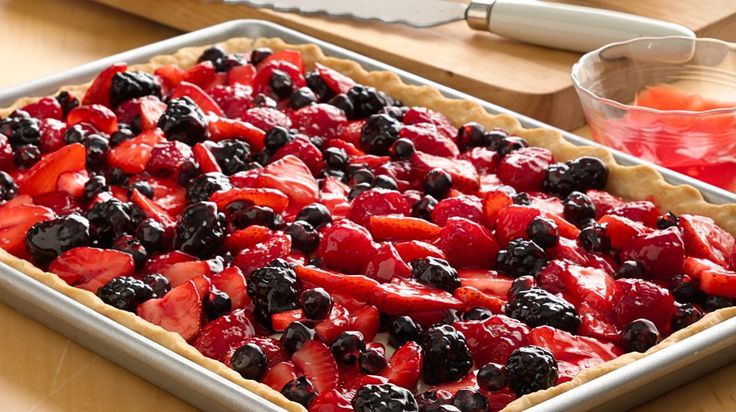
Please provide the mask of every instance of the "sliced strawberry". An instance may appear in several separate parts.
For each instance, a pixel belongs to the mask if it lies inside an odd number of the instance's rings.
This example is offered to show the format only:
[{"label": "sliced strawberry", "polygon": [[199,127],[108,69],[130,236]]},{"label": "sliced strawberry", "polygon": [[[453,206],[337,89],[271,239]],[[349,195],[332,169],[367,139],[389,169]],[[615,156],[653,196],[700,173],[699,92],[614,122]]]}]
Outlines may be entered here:
[{"label": "sliced strawberry", "polygon": [[723,266],[727,265],[727,259],[734,251],[735,241],[733,235],[720,228],[711,218],[684,214],[679,217],[679,225],[681,229],[687,253],[691,256],[708,259]]},{"label": "sliced strawberry", "polygon": [[287,50],[281,50],[270,55],[268,57],[258,64],[258,69],[260,69],[271,64],[275,62],[283,62],[288,63],[292,65],[302,74],[305,70],[305,66],[302,57],[301,52],[294,50],[285,49]]},{"label": "sliced strawberry", "polygon": [[625,217],[612,215],[605,215],[600,218],[599,223],[606,224],[606,230],[611,242],[611,246],[615,249],[621,249],[633,240],[641,235],[651,232],[652,231],[640,223],[631,220]]},{"label": "sliced strawberry", "polygon": [[190,97],[205,114],[212,114],[218,117],[224,117],[222,110],[212,98],[201,88],[197,85],[183,80],[171,93],[171,99],[186,97]]},{"label": "sliced strawberry", "polygon": [[169,279],[172,286],[175,287],[197,277],[204,275],[209,276],[213,274],[209,263],[206,261],[194,260],[196,261],[179,262],[160,268],[159,272]]},{"label": "sliced strawberry", "polygon": [[608,213],[612,215],[622,216],[634,221],[644,224],[646,226],[654,228],[656,224],[659,213],[656,207],[652,202],[646,201],[639,201],[635,202],[628,202],[624,204],[613,207]]},{"label": "sliced strawberry", "polygon": [[34,197],[34,203],[40,206],[44,206],[49,208],[59,215],[64,215],[77,212],[78,213],[82,211],[80,203],[72,196],[69,193],[61,191],[55,191],[40,195]]},{"label": "sliced strawberry", "polygon": [[252,304],[245,287],[247,287],[245,278],[240,269],[234,266],[225,268],[223,271],[210,276],[214,287],[219,290],[226,293],[230,297],[232,304],[232,309],[250,308]]},{"label": "sliced strawberry", "polygon": [[193,157],[190,146],[180,141],[163,141],[154,146],[150,153],[150,157],[146,164],[146,171],[154,175],[171,176],[177,177],[183,164],[192,161]]},{"label": "sliced strawberry", "polygon": [[591,337],[603,341],[618,343],[621,341],[621,330],[617,326],[610,308],[603,310],[598,310],[594,308],[586,302],[582,302],[576,309],[581,320],[581,324],[577,332],[579,335]]},{"label": "sliced strawberry", "polygon": [[435,168],[441,168],[451,175],[454,188],[465,193],[472,194],[476,193],[480,188],[480,178],[475,168],[470,162],[457,159],[449,159],[420,152],[415,152],[412,156],[410,160],[413,169],[415,177],[421,180],[431,170]]},{"label": "sliced strawberry", "polygon": [[299,158],[309,169],[314,176],[318,176],[321,170],[324,165],[324,161],[322,153],[305,135],[297,135],[296,138],[287,143],[276,151],[272,157],[273,161],[277,160],[289,155]]},{"label": "sliced strawberry", "polygon": [[607,214],[614,208],[624,205],[626,202],[622,199],[607,192],[593,189],[589,189],[586,193],[595,206],[596,212],[596,220]]},{"label": "sliced strawberry", "polygon": [[494,315],[489,318],[478,321],[470,321],[456,322],[452,325],[465,336],[468,347],[472,355],[476,365],[484,365],[489,362],[505,364],[508,357],[515,349],[528,344],[529,328],[523,323],[503,315]]},{"label": "sliced strawberry", "polygon": [[328,139],[337,138],[343,133],[343,129],[348,123],[344,112],[340,109],[332,105],[324,103],[319,103],[304,107],[292,113],[291,117],[292,123],[294,128],[310,137],[315,136],[319,136]]},{"label": "sliced strawberry", "polygon": [[[459,155],[459,159],[470,161],[482,177],[493,176],[494,178],[499,159],[499,156],[497,152],[484,147],[475,147]],[[499,179],[499,186],[501,183]]]},{"label": "sliced strawberry", "polygon": [[172,64],[168,64],[158,67],[154,72],[156,76],[160,79],[165,93],[169,93],[174,88],[184,79],[185,71],[177,65]]},{"label": "sliced strawberry", "polygon": [[266,187],[276,189],[287,195],[289,199],[290,206],[297,210],[308,204],[314,203],[319,197],[319,188],[316,180],[312,175],[308,167],[297,157],[290,155],[281,159],[274,161],[262,169],[256,181],[259,187]]},{"label": "sliced strawberry", "polygon": [[246,122],[263,131],[267,131],[276,126],[280,126],[286,128],[291,128],[291,120],[286,114],[274,108],[266,107],[252,107],[243,114],[240,119],[245,122]]},{"label": "sliced strawberry", "polygon": [[372,341],[375,337],[380,327],[380,312],[374,305],[364,305],[359,308],[350,310],[350,325],[349,329],[358,331],[362,333],[366,341]]},{"label": "sliced strawberry", "polygon": [[403,121],[406,125],[409,125],[421,123],[427,123],[435,125],[440,133],[449,138],[454,139],[457,133],[457,128],[453,126],[444,114],[422,107],[411,107],[404,116]]},{"label": "sliced strawberry", "polygon": [[526,147],[509,153],[500,160],[497,173],[499,178],[506,184],[511,186],[518,191],[540,191],[548,167],[553,161],[552,153],[548,149],[536,147]]},{"label": "sliced strawberry", "polygon": [[[7,203],[0,207],[0,247],[12,254],[19,257],[25,257],[26,252],[25,243],[26,232],[35,224],[41,221],[49,220],[56,217],[55,213],[49,208],[32,204],[29,197],[29,204],[11,203]],[[18,200],[24,198],[24,196],[19,196],[13,200]]]},{"label": "sliced strawberry", "polygon": [[193,156],[199,165],[200,169],[203,173],[209,173],[214,172],[221,173],[222,171],[215,158],[211,151],[207,147],[207,146],[201,143],[198,143],[193,146],[192,150]]},{"label": "sliced strawberry", "polygon": [[533,219],[537,217],[542,213],[538,209],[522,205],[514,205],[512,204],[500,210],[497,215],[496,228],[496,237],[502,246],[506,245],[512,240],[518,238],[528,239],[527,228]]},{"label": "sliced strawberry", "polygon": [[390,281],[392,277],[396,276],[401,277],[411,277],[411,269],[407,263],[400,257],[394,246],[390,243],[382,243],[367,263],[364,272],[365,275],[381,282],[386,282]]},{"label": "sliced strawberry", "polygon": [[43,97],[34,102],[21,107],[21,110],[25,111],[32,117],[38,119],[50,119],[63,120],[63,113],[60,103],[53,97]]},{"label": "sliced strawberry", "polygon": [[[492,228],[496,226],[497,219],[500,212],[508,206],[513,205],[513,200],[509,194],[500,190],[496,190],[485,193],[482,202],[483,211],[487,225]],[[499,238],[502,244],[506,244],[509,240],[504,241]]]},{"label": "sliced strawberry", "polygon": [[202,299],[195,281],[191,280],[174,288],[162,298],[149,300],[138,306],[137,312],[140,317],[169,331],[180,334],[187,341],[193,338],[199,332],[202,315]]},{"label": "sliced strawberry", "polygon": [[247,277],[256,269],[265,266],[277,258],[287,258],[291,249],[291,238],[287,235],[277,233],[264,242],[242,250],[235,256],[234,264],[242,270],[243,274]]},{"label": "sliced strawberry", "polygon": [[117,130],[117,118],[114,112],[107,107],[99,104],[79,106],[71,110],[67,116],[67,123],[69,126],[83,122],[90,124],[96,129],[107,134],[111,134]]},{"label": "sliced strawberry", "polygon": [[335,94],[346,93],[356,84],[354,80],[334,70],[319,63],[315,63],[315,69],[320,77]]},{"label": "sliced strawberry", "polygon": [[164,268],[179,262],[183,262],[196,261],[195,257],[180,251],[173,251],[171,252],[155,256],[149,259],[144,268],[144,273],[159,273]]},{"label": "sliced strawberry", "polygon": [[292,359],[295,366],[300,369],[309,380],[314,385],[318,392],[326,392],[336,387],[338,382],[338,370],[336,362],[331,353],[330,349],[323,343],[317,340],[311,340],[304,343],[302,347],[293,354]]},{"label": "sliced strawberry", "polygon": [[25,173],[20,185],[19,193],[33,196],[54,191],[56,190],[58,180],[61,175],[67,172],[77,172],[85,169],[86,155],[86,151],[83,145],[78,143],[73,143],[45,156]]},{"label": "sliced strawberry", "polygon": [[567,291],[576,298],[572,303],[587,302],[592,306],[599,309],[604,310],[610,307],[610,303],[615,290],[614,279],[603,270],[571,264],[566,266],[560,277]]},{"label": "sliced strawberry", "polygon": [[439,132],[437,128],[434,124],[426,123],[418,123],[416,124],[403,126],[399,133],[399,137],[410,140],[415,146],[416,150],[432,155],[448,158],[452,158],[459,155],[459,150],[453,140],[445,135]]},{"label": "sliced strawberry", "polygon": [[349,219],[362,226],[368,226],[370,217],[373,216],[381,216],[394,214],[403,215],[409,214],[410,210],[407,201],[398,191],[379,188],[374,188],[363,192],[353,200],[348,215]]},{"label": "sliced strawberry", "polygon": [[318,394],[310,403],[308,409],[309,412],[350,412],[354,411],[350,400],[341,390],[334,389],[327,392]]},{"label": "sliced strawberry", "polygon": [[271,321],[273,330],[277,332],[283,332],[287,328],[290,323],[297,321],[301,321],[305,318],[301,309],[294,309],[272,314],[271,317]]},{"label": "sliced strawberry", "polygon": [[112,64],[112,65],[100,72],[86,92],[82,100],[82,104],[86,105],[95,104],[101,104],[110,107],[110,89],[113,77],[118,73],[125,72],[127,69],[127,65],[121,62]]},{"label": "sliced strawberry", "polygon": [[358,300],[365,301],[372,297],[375,289],[380,284],[376,281],[363,275],[347,275],[316,268],[309,266],[296,266],[295,270],[298,277],[301,281],[323,288],[329,292],[353,297]]},{"label": "sliced strawberry", "polygon": [[123,252],[89,247],[78,247],[69,250],[58,256],[49,266],[49,271],[56,274],[66,282],[79,288],[95,292],[115,277],[130,276],[134,270],[134,263],[131,255]]},{"label": "sliced strawberry", "polygon": [[736,298],[736,272],[724,268],[708,260],[697,258],[687,257],[684,261],[683,268],[684,272],[694,278],[699,279],[699,286],[701,290],[711,295],[721,296],[731,298]]},{"label": "sliced strawberry", "polygon": [[365,120],[355,120],[351,121],[344,127],[343,132],[339,138],[354,145],[359,147],[359,140],[361,135],[362,129],[365,123]]},{"label": "sliced strawberry", "polygon": [[510,287],[512,282],[511,278],[500,274],[492,270],[466,269],[457,271],[462,286],[471,286],[485,293],[498,297],[505,297]]},{"label": "sliced strawberry", "polygon": [[406,279],[395,278],[391,283],[380,284],[374,287],[372,296],[370,298],[369,302],[373,304],[382,312],[388,314],[403,314],[407,312],[428,311],[432,311],[450,309],[459,309],[463,307],[463,303],[445,291],[428,287],[415,281]]},{"label": "sliced strawberry", "polygon": [[172,227],[176,224],[171,216],[154,202],[143,195],[136,189],[133,189],[133,193],[130,200],[139,207],[144,212],[146,216],[155,220],[166,228]]},{"label": "sliced strawberry", "polygon": [[386,377],[392,383],[410,390],[413,392],[416,391],[417,384],[421,373],[423,359],[422,348],[415,342],[409,341],[396,350],[390,359],[388,367],[382,372],[382,376]]},{"label": "sliced strawberry", "polygon": [[182,79],[179,84],[187,82],[198,86],[204,89],[208,89],[212,83],[216,82],[217,76],[216,70],[212,61],[202,61],[191,67],[184,73]]},{"label": "sliced strawberry", "polygon": [[[153,202],[171,216],[177,216],[182,212],[186,205],[186,190],[175,180],[171,178],[153,177],[149,177],[144,180],[153,188]],[[139,178],[143,178],[142,174]]]},{"label": "sliced strawberry", "polygon": [[209,200],[216,203],[219,209],[223,209],[232,202],[240,200],[244,200],[249,201],[256,205],[269,207],[279,214],[288,208],[289,198],[280,191],[275,189],[263,188],[236,188],[226,191],[222,191],[216,192],[211,196]]},{"label": "sliced strawberry", "polygon": [[[344,219],[336,222],[324,231],[322,240],[319,245],[317,255],[321,257],[327,267],[336,270],[351,273],[362,273],[369,260],[371,259],[378,249],[378,245],[373,242],[370,233],[363,227],[347,219]],[[350,244],[351,248],[344,248],[344,244]]]},{"label": "sliced strawberry", "polygon": [[454,291],[453,295],[464,304],[466,310],[478,307],[490,309],[493,313],[503,313],[503,308],[506,302],[498,297],[483,292],[472,286],[461,286]]},{"label": "sliced strawberry", "polygon": [[233,253],[237,253],[244,249],[253,247],[259,243],[264,242],[271,237],[273,232],[270,229],[263,226],[254,225],[246,227],[248,228],[235,231],[228,236],[225,241],[223,247]]},{"label": "sliced strawberry", "polygon": [[623,278],[615,281],[616,290],[612,299],[613,310],[618,327],[623,328],[630,322],[636,319],[643,318],[650,320],[656,325],[660,332],[666,336],[670,330],[670,322],[675,312],[675,302],[669,290],[658,286],[653,283],[640,279]]},{"label": "sliced strawberry", "polygon": [[484,223],[484,216],[482,203],[479,198],[473,195],[460,195],[458,196],[445,198],[438,203],[431,212],[432,221],[438,225],[444,226],[449,218],[454,217],[461,217],[479,223]]},{"label": "sliced strawberry", "polygon": [[418,239],[416,240],[432,239],[438,236],[442,228],[434,224],[423,219],[403,216],[370,216],[370,220],[369,227],[374,238],[378,240],[392,240],[397,241]]},{"label": "sliced strawberry", "polygon": [[684,244],[679,230],[675,227],[671,227],[664,230],[656,230],[650,234],[642,235],[636,238],[630,242],[620,250],[619,255],[622,261],[629,260],[633,260],[637,261],[643,265],[650,276],[669,277],[681,272],[683,260],[685,255]]},{"label": "sliced strawberry", "polygon": [[319,202],[326,206],[335,220],[345,217],[350,207],[348,196],[350,188],[335,177],[327,176],[322,181],[322,189],[320,195]]},{"label": "sliced strawberry", "polygon": [[239,66],[233,67],[228,70],[227,76],[227,80],[228,84],[232,86],[237,84],[250,86],[252,82],[255,75],[255,67],[250,64],[246,64]]},{"label": "sliced strawberry", "polygon": [[321,341],[329,345],[335,341],[339,335],[348,330],[349,330],[351,318],[347,309],[338,304],[335,304],[329,318],[316,324],[314,328],[317,336]]},{"label": "sliced strawberry", "polygon": [[579,372],[616,358],[624,353],[622,349],[611,343],[604,343],[592,338],[574,335],[570,333],[547,326],[540,326],[531,330],[528,336],[529,344],[548,349],[553,355],[555,360],[569,363],[575,366],[574,370],[566,370],[566,376],[575,377]]},{"label": "sliced strawberry", "polygon": [[[446,393],[451,397],[455,395],[459,390],[466,389],[477,391],[479,387],[477,383],[477,371],[470,371],[465,377],[458,381],[450,382],[445,383],[431,387],[430,390],[443,391],[441,395],[443,399],[447,397]],[[447,402],[451,404],[451,401]]]},{"label": "sliced strawberry", "polygon": [[146,130],[136,137],[125,141],[111,150],[108,159],[109,165],[115,167],[119,168],[128,174],[138,174],[144,172],[154,147],[165,139],[160,129]]},{"label": "sliced strawberry", "polygon": [[57,191],[65,192],[76,198],[81,198],[84,194],[84,186],[89,179],[89,173],[85,170],[81,170],[79,171],[62,173],[57,180],[56,187]]},{"label": "sliced strawberry", "polygon": [[246,339],[255,336],[255,331],[251,319],[246,311],[241,309],[224,316],[219,317],[202,328],[192,345],[205,356],[224,362],[231,353],[242,345]]},{"label": "sliced strawberry", "polygon": [[292,380],[298,378],[293,363],[285,361],[274,365],[267,371],[262,380],[262,383],[279,392],[283,389],[286,384]]},{"label": "sliced strawberry", "polygon": [[413,260],[428,257],[434,257],[446,260],[446,257],[442,251],[434,245],[420,241],[409,241],[405,242],[397,243],[394,246],[402,259],[406,262],[410,262]]},{"label": "sliced strawberry", "polygon": [[229,119],[222,117],[215,119],[211,119],[208,125],[208,129],[210,133],[210,140],[217,141],[228,139],[237,139],[246,141],[252,147],[255,152],[263,149],[264,145],[263,141],[266,133],[260,128],[250,123],[238,120]]},{"label": "sliced strawberry", "polygon": [[451,217],[447,222],[435,244],[444,252],[452,266],[458,268],[489,268],[495,265],[496,258],[499,248],[494,237],[487,229],[472,221],[458,217]]}]

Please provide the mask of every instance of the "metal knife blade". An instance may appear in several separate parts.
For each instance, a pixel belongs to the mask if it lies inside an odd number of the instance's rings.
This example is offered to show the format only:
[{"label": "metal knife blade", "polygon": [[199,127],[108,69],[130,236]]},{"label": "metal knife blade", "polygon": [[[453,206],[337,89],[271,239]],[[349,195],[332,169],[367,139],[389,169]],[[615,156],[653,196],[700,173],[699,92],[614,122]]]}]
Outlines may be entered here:
[{"label": "metal knife blade", "polygon": [[374,20],[389,23],[400,23],[422,28],[435,26],[450,22],[464,19],[467,5],[462,3],[446,0],[371,0],[367,1],[359,0],[221,0],[230,4],[242,4],[257,8],[268,8],[285,12],[297,12],[307,14],[323,14],[338,17],[346,17],[358,20]]}]

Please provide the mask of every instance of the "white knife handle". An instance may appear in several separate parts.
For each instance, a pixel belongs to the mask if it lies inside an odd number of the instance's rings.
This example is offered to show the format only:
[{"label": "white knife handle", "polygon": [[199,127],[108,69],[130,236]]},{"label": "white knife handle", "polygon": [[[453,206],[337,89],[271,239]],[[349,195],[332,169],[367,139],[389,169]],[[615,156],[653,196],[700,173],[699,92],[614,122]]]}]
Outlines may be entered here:
[{"label": "white knife handle", "polygon": [[641,37],[683,36],[694,38],[695,34],[684,26],[659,20],[606,10],[529,0],[473,0],[466,11],[466,20],[473,29],[488,30],[498,35],[525,42],[554,48],[580,52],[589,52],[610,43]]}]

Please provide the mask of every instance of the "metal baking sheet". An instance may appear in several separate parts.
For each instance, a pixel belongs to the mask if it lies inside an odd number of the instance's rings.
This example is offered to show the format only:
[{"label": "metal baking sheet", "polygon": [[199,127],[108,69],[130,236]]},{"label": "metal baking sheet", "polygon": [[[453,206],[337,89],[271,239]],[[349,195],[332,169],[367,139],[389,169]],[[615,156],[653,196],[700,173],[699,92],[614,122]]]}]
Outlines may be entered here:
[{"label": "metal baking sheet", "polygon": [[[111,320],[7,266],[0,263],[0,300],[197,407],[207,411],[277,411],[281,409],[202,367],[133,332]],[[639,404],[736,359],[736,317],[714,326],[685,340],[534,407],[533,411],[623,410]],[[235,20],[105,58],[47,77],[0,91],[0,106],[7,106],[20,97],[49,95],[63,85],[87,82],[111,63],[121,61],[132,63],[144,62],[156,55],[172,53],[183,47],[211,44],[234,37],[279,37],[290,43],[310,43],[319,45],[327,55],[355,60],[368,70],[387,70],[395,72],[407,83],[433,86],[449,97],[477,102],[489,112],[511,114],[518,118],[525,127],[541,127],[559,130],[568,141],[580,145],[598,145],[588,140],[500,107],[350,51],[269,22],[254,20]],[[624,153],[611,150],[618,162],[625,165],[647,164],[657,169],[670,183],[694,185],[711,203],[736,203],[736,195],[694,179],[642,161]]]}]

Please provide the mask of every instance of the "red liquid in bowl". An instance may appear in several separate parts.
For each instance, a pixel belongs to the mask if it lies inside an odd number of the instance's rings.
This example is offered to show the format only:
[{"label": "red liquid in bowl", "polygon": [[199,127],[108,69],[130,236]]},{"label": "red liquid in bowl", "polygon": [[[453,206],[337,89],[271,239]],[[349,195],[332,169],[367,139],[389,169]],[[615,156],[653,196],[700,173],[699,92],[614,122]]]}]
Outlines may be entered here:
[{"label": "red liquid in bowl", "polygon": [[[634,155],[731,191],[736,191],[736,111],[715,114],[673,113],[654,113],[633,111],[618,119],[590,119],[592,136],[598,141]],[[685,110],[697,112],[721,108],[736,108],[736,102],[728,102],[710,99],[694,93],[688,93],[668,85],[647,86],[637,96],[635,105],[662,110]]]}]

